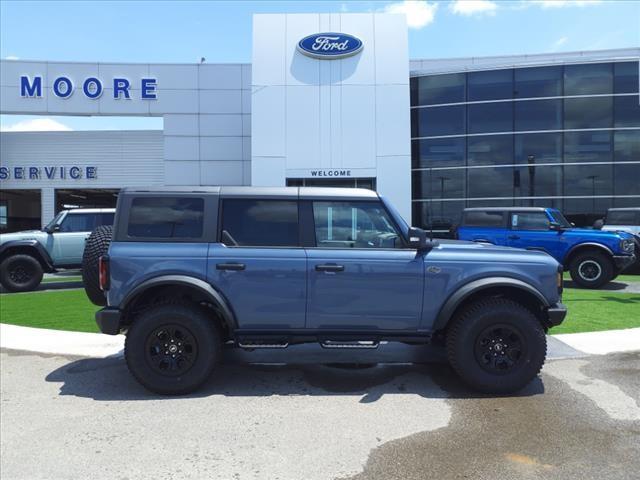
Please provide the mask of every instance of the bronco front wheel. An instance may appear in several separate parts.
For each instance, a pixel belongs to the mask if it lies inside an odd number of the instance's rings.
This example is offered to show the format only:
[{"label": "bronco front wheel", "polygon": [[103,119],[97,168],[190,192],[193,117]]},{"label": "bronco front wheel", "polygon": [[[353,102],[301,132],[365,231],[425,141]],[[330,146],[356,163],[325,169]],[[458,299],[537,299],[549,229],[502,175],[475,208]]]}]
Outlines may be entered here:
[{"label": "bronco front wheel", "polygon": [[521,304],[508,299],[491,298],[478,301],[466,308],[454,319],[447,335],[447,356],[452,367],[464,381],[472,387],[483,392],[504,394],[518,391],[528,384],[540,372],[546,356],[546,339],[544,329],[533,313]]}]

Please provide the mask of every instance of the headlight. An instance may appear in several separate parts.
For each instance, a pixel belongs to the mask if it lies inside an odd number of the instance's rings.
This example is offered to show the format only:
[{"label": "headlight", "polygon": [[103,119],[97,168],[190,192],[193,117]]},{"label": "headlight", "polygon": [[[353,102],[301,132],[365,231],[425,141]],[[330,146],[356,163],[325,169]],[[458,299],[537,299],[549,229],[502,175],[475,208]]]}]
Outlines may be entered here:
[{"label": "headlight", "polygon": [[634,253],[635,247],[634,241],[631,239],[624,239],[620,241],[620,247],[623,252],[631,254]]}]

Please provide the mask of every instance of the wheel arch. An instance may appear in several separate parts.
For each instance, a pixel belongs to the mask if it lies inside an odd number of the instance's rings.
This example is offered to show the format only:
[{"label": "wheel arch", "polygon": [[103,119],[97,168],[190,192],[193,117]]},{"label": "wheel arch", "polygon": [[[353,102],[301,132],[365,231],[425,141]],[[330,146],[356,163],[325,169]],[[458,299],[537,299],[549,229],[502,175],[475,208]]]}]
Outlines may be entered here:
[{"label": "wheel arch", "polygon": [[52,259],[46,249],[35,239],[28,240],[16,240],[7,242],[0,245],[0,263],[10,256],[18,254],[25,254],[34,257],[41,265],[45,272],[51,272],[55,270]]},{"label": "wheel arch", "polygon": [[594,242],[585,242],[574,245],[567,253],[565,257],[565,261],[563,263],[565,270],[569,269],[571,263],[575,257],[575,256],[588,251],[596,251],[607,254],[611,258],[614,254],[612,250],[608,247],[602,244]]},{"label": "wheel arch", "polygon": [[186,299],[194,303],[205,304],[214,310],[222,323],[222,327],[230,334],[237,328],[237,321],[234,313],[229,303],[224,296],[204,280],[186,275],[163,275],[144,281],[131,290],[122,300],[120,309],[124,312],[125,321],[129,313],[154,302],[159,300]]},{"label": "wheel arch", "polygon": [[533,311],[539,319],[543,322],[542,310],[550,305],[544,295],[534,287],[523,281],[508,277],[490,277],[472,281],[458,288],[445,302],[439,312],[434,325],[434,331],[445,330],[450,321],[460,310],[477,299],[483,297],[500,296],[513,299],[525,305]]}]

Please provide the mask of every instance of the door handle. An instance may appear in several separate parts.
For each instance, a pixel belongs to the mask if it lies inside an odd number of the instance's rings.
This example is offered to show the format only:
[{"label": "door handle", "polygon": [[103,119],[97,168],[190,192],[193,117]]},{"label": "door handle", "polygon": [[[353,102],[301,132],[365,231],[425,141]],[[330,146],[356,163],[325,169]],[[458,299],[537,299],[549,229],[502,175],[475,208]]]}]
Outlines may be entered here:
[{"label": "door handle", "polygon": [[340,272],[344,271],[344,265],[330,264],[319,264],[315,266],[315,270],[321,272]]},{"label": "door handle", "polygon": [[513,240],[521,239],[520,238],[520,236],[516,235],[510,235],[509,234],[508,239]]},{"label": "door handle", "polygon": [[238,271],[245,270],[246,266],[245,264],[241,263],[220,263],[216,264],[216,269],[219,270],[234,271]]}]

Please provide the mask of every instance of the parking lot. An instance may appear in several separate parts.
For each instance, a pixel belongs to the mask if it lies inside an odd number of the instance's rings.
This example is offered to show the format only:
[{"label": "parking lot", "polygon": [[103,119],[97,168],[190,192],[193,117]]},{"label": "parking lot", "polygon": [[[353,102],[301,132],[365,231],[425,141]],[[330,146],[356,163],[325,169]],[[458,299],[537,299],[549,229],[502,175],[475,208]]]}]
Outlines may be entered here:
[{"label": "parking lot", "polygon": [[[227,352],[223,366],[199,394],[187,397],[169,398],[148,394],[130,376],[121,356],[100,359],[70,358],[4,350],[1,355],[1,470],[4,478],[221,478],[292,479],[555,478],[635,478],[640,466],[640,353],[583,356],[555,347],[552,341],[549,360],[540,378],[517,396],[499,397],[478,395],[464,387],[446,365],[438,349],[385,345],[375,352],[328,352],[315,347],[290,347],[290,352]],[[283,365],[285,357],[294,364]]]}]

